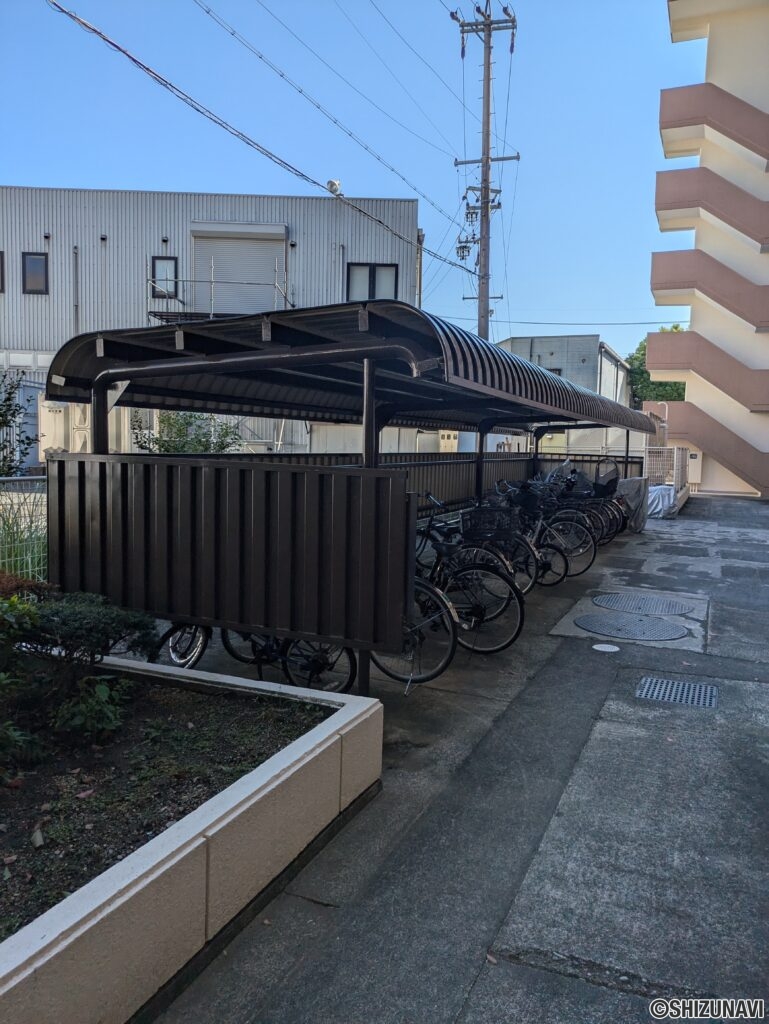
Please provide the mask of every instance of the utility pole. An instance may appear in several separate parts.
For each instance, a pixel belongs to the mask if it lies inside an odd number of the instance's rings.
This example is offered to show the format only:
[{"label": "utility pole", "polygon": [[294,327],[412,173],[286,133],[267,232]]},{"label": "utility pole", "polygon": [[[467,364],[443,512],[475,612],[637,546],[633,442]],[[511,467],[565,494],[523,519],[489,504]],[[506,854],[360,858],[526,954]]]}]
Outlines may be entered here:
[{"label": "utility pole", "polygon": [[491,152],[491,102],[493,33],[502,30],[511,32],[510,52],[513,52],[517,24],[515,16],[506,5],[502,7],[504,18],[494,19],[491,13],[491,0],[486,0],[484,9],[476,4],[475,10],[480,20],[464,21],[455,10],[449,16],[460,25],[463,59],[465,54],[465,41],[468,34],[473,34],[482,39],[484,48],[483,79],[483,100],[481,129],[482,143],[480,160],[454,160],[455,166],[480,163],[481,175],[480,187],[472,187],[467,190],[476,193],[477,203],[466,206],[468,223],[472,225],[479,214],[479,235],[458,239],[457,250],[460,258],[467,258],[472,244],[478,243],[478,336],[488,340],[490,309],[490,265],[491,211],[501,207],[499,200],[500,190],[491,187],[491,163],[520,159],[518,155],[492,157]]}]

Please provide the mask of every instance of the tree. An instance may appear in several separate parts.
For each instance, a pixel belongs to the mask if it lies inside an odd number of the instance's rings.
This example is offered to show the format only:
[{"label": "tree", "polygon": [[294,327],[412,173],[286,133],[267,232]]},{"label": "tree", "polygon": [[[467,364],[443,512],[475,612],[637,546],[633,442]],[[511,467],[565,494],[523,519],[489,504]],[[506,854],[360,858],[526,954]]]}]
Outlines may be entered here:
[{"label": "tree", "polygon": [[226,420],[213,414],[189,412],[164,411],[157,413],[157,429],[144,426],[138,413],[132,414],[131,427],[133,442],[139,450],[157,454],[221,454],[231,451],[239,445],[241,438],[237,428]]},{"label": "tree", "polygon": [[[645,338],[626,360],[630,367],[629,376],[629,382],[634,408],[641,408],[644,401],[683,401],[685,396],[685,384],[681,382],[652,381],[646,366],[647,342]],[[678,323],[669,328],[661,327],[660,331],[664,333],[671,332],[679,332],[683,329]]]},{"label": "tree", "polygon": [[2,369],[0,373],[0,477],[15,476],[22,471],[26,457],[38,438],[27,433],[23,422],[31,399],[23,401],[19,398],[24,379],[24,373]]}]

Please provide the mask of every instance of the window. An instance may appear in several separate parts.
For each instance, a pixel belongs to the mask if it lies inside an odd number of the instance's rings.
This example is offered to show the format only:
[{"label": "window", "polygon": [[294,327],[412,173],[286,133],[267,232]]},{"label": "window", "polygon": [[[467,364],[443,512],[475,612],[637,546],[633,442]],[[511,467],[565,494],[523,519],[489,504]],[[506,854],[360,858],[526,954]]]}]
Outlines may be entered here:
[{"label": "window", "polygon": [[0,250],[0,293],[4,293],[4,253]]},{"label": "window", "polygon": [[48,253],[42,253],[22,252],[22,289],[24,294],[48,294],[49,289],[48,270]]},{"label": "window", "polygon": [[152,257],[152,298],[177,298],[177,269],[178,259],[174,257]]},{"label": "window", "polygon": [[372,299],[395,299],[397,294],[397,264],[387,265],[349,263],[348,268],[348,301],[366,301]]}]

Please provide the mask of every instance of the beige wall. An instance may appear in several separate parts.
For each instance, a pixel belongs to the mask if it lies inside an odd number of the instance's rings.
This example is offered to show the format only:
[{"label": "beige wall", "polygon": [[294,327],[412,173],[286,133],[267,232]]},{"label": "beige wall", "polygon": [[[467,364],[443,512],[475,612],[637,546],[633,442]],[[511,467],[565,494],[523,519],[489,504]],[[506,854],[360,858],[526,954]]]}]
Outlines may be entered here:
[{"label": "beige wall", "polygon": [[687,379],[686,400],[696,405],[760,451],[769,451],[769,413],[752,413],[724,392],[715,387],[692,372]]},{"label": "beige wall", "polygon": [[767,57],[767,40],[769,36],[769,7],[762,9],[727,14],[712,18],[709,29],[706,71],[706,79],[762,110],[769,112],[769,61]]}]

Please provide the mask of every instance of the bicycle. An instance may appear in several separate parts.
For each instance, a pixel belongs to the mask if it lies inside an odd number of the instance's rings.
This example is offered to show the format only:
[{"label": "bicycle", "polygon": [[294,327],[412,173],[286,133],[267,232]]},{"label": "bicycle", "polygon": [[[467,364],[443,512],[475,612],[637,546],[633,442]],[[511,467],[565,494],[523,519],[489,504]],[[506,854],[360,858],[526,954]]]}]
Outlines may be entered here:
[{"label": "bicycle", "polygon": [[458,616],[453,606],[443,593],[418,576],[413,582],[413,595],[409,605],[404,610],[401,649],[396,653],[371,652],[371,660],[383,673],[396,680],[409,684],[426,682],[437,677],[450,665],[456,651],[458,631]]},{"label": "bicycle", "polygon": [[[230,656],[243,663],[257,665],[257,678],[261,678],[265,665],[279,665],[287,681],[292,685],[335,692],[348,692],[353,686],[357,673],[357,661],[352,650],[330,642],[310,640],[292,640],[266,635],[223,629],[219,630],[223,646]],[[202,658],[212,637],[212,629],[206,626],[173,624],[161,636],[154,661],[162,662],[181,668],[193,668]]]}]

